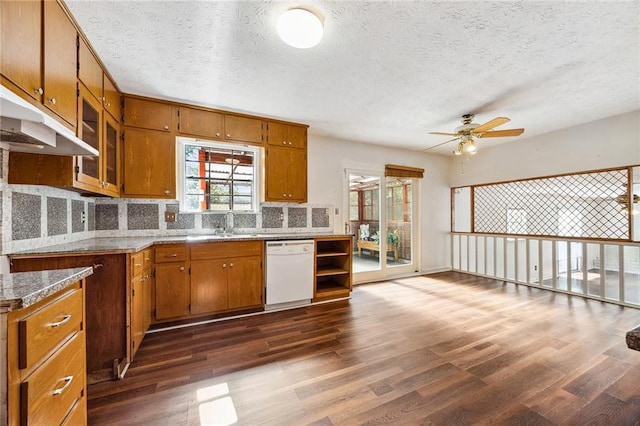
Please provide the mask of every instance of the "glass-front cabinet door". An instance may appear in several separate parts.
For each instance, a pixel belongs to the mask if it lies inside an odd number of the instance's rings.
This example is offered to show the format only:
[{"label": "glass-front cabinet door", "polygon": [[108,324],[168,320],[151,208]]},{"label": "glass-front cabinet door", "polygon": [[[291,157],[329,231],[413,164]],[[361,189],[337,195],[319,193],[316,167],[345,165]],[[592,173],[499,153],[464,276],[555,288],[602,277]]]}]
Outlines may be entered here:
[{"label": "glass-front cabinet door", "polygon": [[78,109],[78,137],[85,142],[100,152],[101,156],[80,156],[76,157],[76,181],[94,188],[102,188],[100,177],[100,164],[102,153],[100,148],[101,138],[102,107],[98,101],[94,98],[84,86],[80,83],[80,93]]},{"label": "glass-front cabinet door", "polygon": [[103,145],[104,149],[100,153],[102,160],[102,186],[106,195],[119,196],[119,177],[117,172],[118,158],[118,145],[120,132],[118,123],[109,114],[104,113],[104,141]]}]

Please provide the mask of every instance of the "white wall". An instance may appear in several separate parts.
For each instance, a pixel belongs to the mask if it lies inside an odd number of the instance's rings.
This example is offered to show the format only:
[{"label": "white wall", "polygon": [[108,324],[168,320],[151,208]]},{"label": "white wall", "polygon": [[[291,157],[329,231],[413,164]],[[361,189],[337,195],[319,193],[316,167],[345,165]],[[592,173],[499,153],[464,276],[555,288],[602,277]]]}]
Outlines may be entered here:
[{"label": "white wall", "polygon": [[348,218],[345,209],[346,188],[345,169],[353,169],[383,172],[385,164],[396,164],[424,168],[425,174],[419,185],[420,216],[419,221],[421,245],[420,250],[421,272],[429,272],[450,269],[450,206],[449,161],[446,157],[405,150],[309,135],[308,142],[308,202],[312,204],[331,204],[339,209],[339,214],[334,216],[334,232],[342,234],[345,230],[345,223]]},{"label": "white wall", "polygon": [[482,139],[478,143],[478,153],[465,162],[463,175],[461,174],[460,161],[458,157],[451,157],[451,183],[453,187],[552,175],[640,164],[640,110],[529,138],[519,138],[512,142],[485,149],[482,148]]}]

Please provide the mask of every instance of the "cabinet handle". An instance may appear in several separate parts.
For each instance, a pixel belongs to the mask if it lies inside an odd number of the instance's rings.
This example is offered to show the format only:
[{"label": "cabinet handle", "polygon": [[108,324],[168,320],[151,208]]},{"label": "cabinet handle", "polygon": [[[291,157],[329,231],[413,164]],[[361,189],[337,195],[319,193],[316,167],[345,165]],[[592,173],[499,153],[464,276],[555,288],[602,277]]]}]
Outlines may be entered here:
[{"label": "cabinet handle", "polygon": [[109,106],[110,108],[111,104],[110,102],[106,102],[105,104],[108,108]]},{"label": "cabinet handle", "polygon": [[73,376],[65,376],[67,377],[63,377],[60,381],[64,381],[65,382],[63,386],[59,388],[54,390],[51,395],[59,395],[61,394],[69,387],[73,380]]},{"label": "cabinet handle", "polygon": [[226,138],[231,138],[231,135],[227,133],[226,136]]},{"label": "cabinet handle", "polygon": [[106,97],[103,96],[102,99],[103,103],[106,103]]},{"label": "cabinet handle", "polygon": [[168,258],[173,258],[177,257],[177,254],[175,253],[171,254],[166,254],[165,257]]},{"label": "cabinet handle", "polygon": [[282,141],[283,145],[287,145],[287,141],[283,141],[283,143]]},{"label": "cabinet handle", "polygon": [[44,92],[42,88],[40,87],[34,89],[34,93],[41,95],[43,95],[43,91]]},{"label": "cabinet handle", "polygon": [[230,264],[230,267],[233,267],[234,265],[232,261]]},{"label": "cabinet handle", "polygon": [[164,125],[164,129],[167,130],[169,129],[169,126],[168,125]]},{"label": "cabinet handle", "polygon": [[220,137],[221,133],[220,135],[220,132],[216,132],[215,136],[218,137]]},{"label": "cabinet handle", "polygon": [[101,263],[95,263],[91,266],[93,266],[93,269],[103,268],[101,267],[105,266]]},{"label": "cabinet handle", "polygon": [[183,267],[182,265],[179,270],[182,271],[186,270],[185,269],[184,265]]},{"label": "cabinet handle", "polygon": [[289,141],[288,144],[290,147],[292,144],[292,142]]},{"label": "cabinet handle", "polygon": [[143,266],[143,264],[141,263],[135,263],[135,266]]},{"label": "cabinet handle", "polygon": [[222,268],[226,268],[227,264],[226,266],[226,263],[222,265]]},{"label": "cabinet handle", "polygon": [[64,315],[63,319],[57,322],[51,323],[48,324],[49,327],[54,328],[64,324],[68,322],[72,317],[72,315],[68,314],[66,315]]},{"label": "cabinet handle", "polygon": [[164,194],[168,195],[169,194],[172,192],[169,190],[164,190]]},{"label": "cabinet handle", "polygon": [[56,103],[57,102],[55,97],[51,98],[48,99],[48,100],[51,104],[55,105]]},{"label": "cabinet handle", "polygon": [[292,194],[288,194],[289,198],[292,198]]}]

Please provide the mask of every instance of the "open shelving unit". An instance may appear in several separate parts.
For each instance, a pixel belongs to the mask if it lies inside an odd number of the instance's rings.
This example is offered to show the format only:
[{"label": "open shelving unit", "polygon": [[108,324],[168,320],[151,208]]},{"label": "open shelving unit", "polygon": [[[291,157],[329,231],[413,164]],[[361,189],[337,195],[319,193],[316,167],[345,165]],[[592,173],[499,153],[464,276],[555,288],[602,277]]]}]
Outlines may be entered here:
[{"label": "open shelving unit", "polygon": [[313,302],[349,297],[352,287],[352,239],[349,235],[339,237],[324,237],[315,239],[315,263],[314,280],[315,282]]}]

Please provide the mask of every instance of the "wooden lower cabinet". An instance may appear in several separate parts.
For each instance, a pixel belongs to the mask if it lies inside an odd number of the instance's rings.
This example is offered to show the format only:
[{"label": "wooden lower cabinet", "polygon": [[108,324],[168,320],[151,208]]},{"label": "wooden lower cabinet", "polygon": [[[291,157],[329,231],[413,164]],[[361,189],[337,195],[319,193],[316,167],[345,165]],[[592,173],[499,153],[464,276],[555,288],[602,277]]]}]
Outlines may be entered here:
[{"label": "wooden lower cabinet", "polygon": [[156,273],[155,282],[156,286],[155,297],[155,319],[160,320],[180,318],[189,315],[190,294],[189,287],[189,276],[187,262],[176,262],[171,263],[156,265]]},{"label": "wooden lower cabinet", "polygon": [[85,294],[86,302],[86,340],[87,354],[86,358],[87,380],[89,384],[117,378],[131,360],[129,327],[130,323],[130,302],[126,266],[127,255],[123,253],[117,254],[57,256],[53,257],[11,257],[11,272],[20,272],[93,266],[95,272],[86,278]]},{"label": "wooden lower cabinet", "polygon": [[31,306],[7,313],[7,395],[8,425],[45,424],[65,424],[82,425],[86,424],[86,371],[85,294],[86,282],[85,278],[68,286],[58,292]]},{"label": "wooden lower cabinet", "polygon": [[152,276],[151,271],[153,262],[152,257],[152,249],[150,248],[130,255],[131,297],[131,359],[133,359],[141,344],[145,334],[150,325],[151,317],[151,298]]},{"label": "wooden lower cabinet", "polygon": [[[179,248],[175,245],[167,244],[156,248],[155,283],[155,321],[180,320],[198,316],[216,314],[249,309],[258,309],[264,306],[263,250],[264,241],[248,241],[234,242],[227,241],[193,244],[188,247],[189,252],[187,260],[182,251],[186,245]],[[169,259],[179,259],[170,263]]]}]

